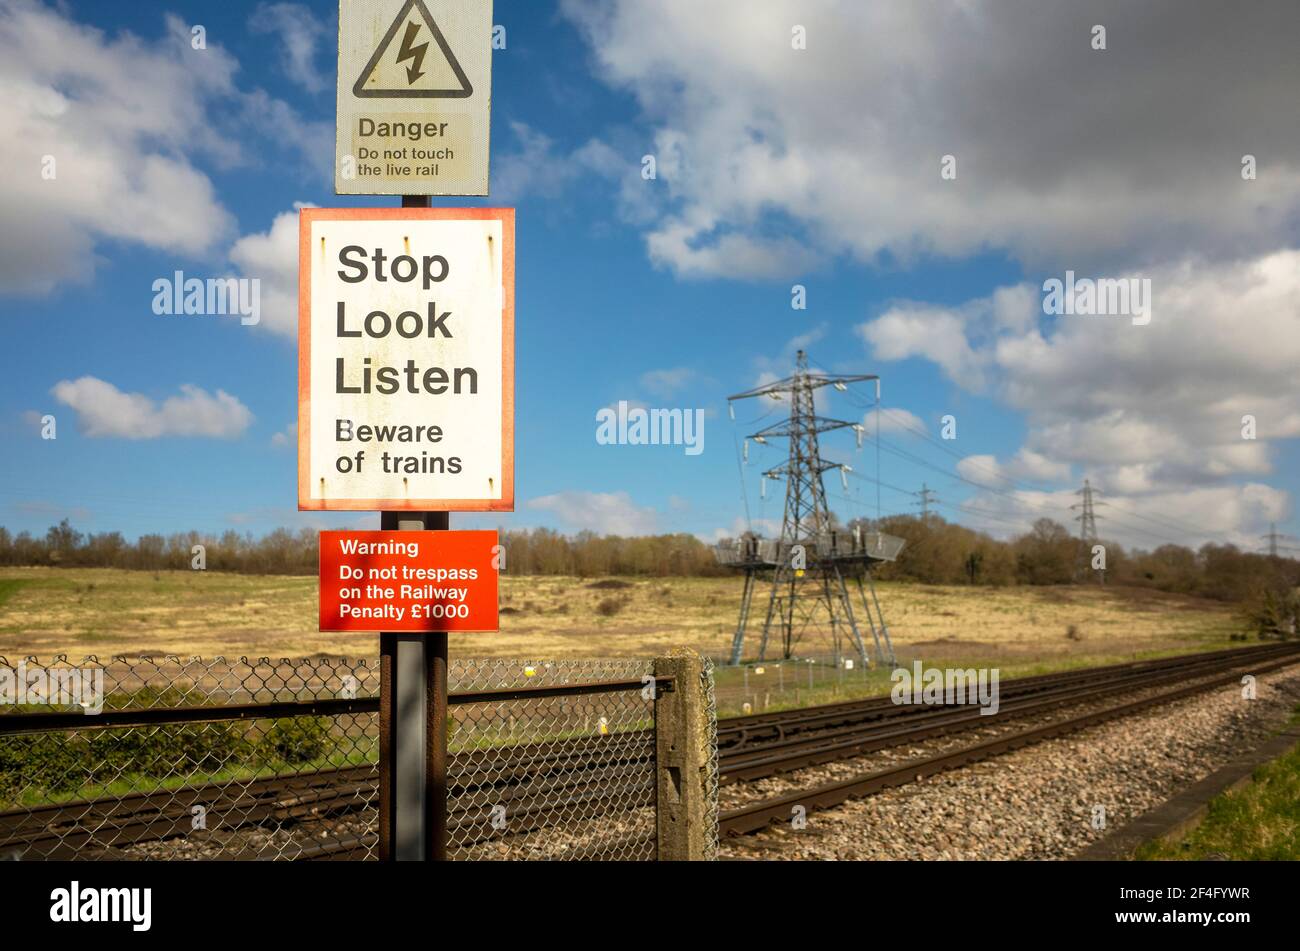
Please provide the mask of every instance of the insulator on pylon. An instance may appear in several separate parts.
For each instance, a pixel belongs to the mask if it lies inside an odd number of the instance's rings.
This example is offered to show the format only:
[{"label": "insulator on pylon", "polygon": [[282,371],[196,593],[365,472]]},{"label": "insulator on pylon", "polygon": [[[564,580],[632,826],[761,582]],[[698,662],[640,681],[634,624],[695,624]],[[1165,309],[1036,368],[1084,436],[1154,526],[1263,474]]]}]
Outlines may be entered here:
[{"label": "insulator on pylon", "polygon": [[729,402],[728,407],[730,419],[733,421],[736,419],[735,414],[734,403]]},{"label": "insulator on pylon", "polygon": [[837,381],[833,385],[836,390],[843,392],[847,390],[846,385],[842,382]]},{"label": "insulator on pylon", "polygon": [[875,394],[877,402],[879,402],[881,395],[881,386],[880,381],[878,378],[875,382]]},{"label": "insulator on pylon", "polygon": [[846,491],[848,490],[847,471],[847,467],[841,465],[840,470],[841,481],[843,489]]},{"label": "insulator on pylon", "polygon": [[743,442],[743,460],[746,464],[748,461],[748,452],[749,440],[745,439]]},{"label": "insulator on pylon", "polygon": [[767,479],[766,476],[762,476],[760,480],[760,497],[764,499],[766,498],[766,483]]},{"label": "insulator on pylon", "polygon": [[863,446],[865,426],[860,425],[854,426],[856,434],[857,448],[861,449]]}]

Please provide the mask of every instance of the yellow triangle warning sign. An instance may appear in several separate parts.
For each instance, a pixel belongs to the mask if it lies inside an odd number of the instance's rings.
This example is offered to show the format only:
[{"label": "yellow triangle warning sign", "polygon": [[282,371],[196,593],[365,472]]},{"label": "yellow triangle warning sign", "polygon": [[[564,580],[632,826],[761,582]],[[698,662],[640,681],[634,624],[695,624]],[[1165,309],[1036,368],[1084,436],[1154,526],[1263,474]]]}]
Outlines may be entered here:
[{"label": "yellow triangle warning sign", "polygon": [[352,91],[358,98],[469,98],[473,93],[473,87],[423,0],[407,0],[358,77]]}]

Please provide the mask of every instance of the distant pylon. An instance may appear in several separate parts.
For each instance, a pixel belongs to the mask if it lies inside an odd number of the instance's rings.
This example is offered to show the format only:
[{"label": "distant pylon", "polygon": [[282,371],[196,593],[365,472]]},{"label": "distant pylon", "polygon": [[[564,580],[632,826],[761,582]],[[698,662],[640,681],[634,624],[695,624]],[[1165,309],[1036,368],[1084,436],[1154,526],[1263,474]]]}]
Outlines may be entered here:
[{"label": "distant pylon", "polygon": [[[1082,497],[1082,501],[1071,506],[1071,510],[1080,510],[1080,514],[1074,518],[1080,523],[1080,539],[1082,543],[1084,570],[1088,570],[1093,554],[1093,549],[1098,543],[1098,536],[1096,522],[1095,506],[1103,503],[1096,502],[1094,495],[1099,493],[1091,487],[1089,479],[1085,479],[1084,487],[1074,493]],[[1104,569],[1097,569],[1098,582],[1104,585]]]},{"label": "distant pylon", "polygon": [[923,522],[928,522],[930,511],[930,506],[937,503],[934,490],[928,488],[927,484],[923,483],[922,489],[918,494],[919,498],[919,502],[913,504],[921,506],[921,517]]},{"label": "distant pylon", "polygon": [[1294,536],[1284,533],[1278,533],[1276,530],[1276,522],[1270,523],[1270,532],[1260,537],[1268,542],[1268,554],[1273,557],[1278,557],[1280,548],[1294,551],[1294,547],[1283,544],[1279,545],[1279,540],[1290,540],[1295,541]]}]

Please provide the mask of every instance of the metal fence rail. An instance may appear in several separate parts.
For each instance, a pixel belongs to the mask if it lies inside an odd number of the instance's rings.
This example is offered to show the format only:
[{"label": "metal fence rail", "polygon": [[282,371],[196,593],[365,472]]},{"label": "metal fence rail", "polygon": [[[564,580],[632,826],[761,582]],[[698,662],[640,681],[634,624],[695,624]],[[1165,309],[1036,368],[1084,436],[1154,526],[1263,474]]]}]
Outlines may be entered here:
[{"label": "metal fence rail", "polygon": [[[364,661],[178,657],[39,662],[34,657],[14,663],[0,656],[0,859],[375,859],[378,851],[378,667]],[[450,667],[448,806],[452,859],[652,859],[656,857],[654,690],[651,662],[638,660],[525,662],[457,660]],[[705,687],[713,733],[711,667],[706,664]],[[712,821],[716,824],[717,761],[712,766]]]},{"label": "metal fence rail", "polygon": [[[376,822],[378,670],[364,661],[168,657],[100,660],[89,656],[77,665],[60,656],[46,666],[33,657],[14,663],[0,657],[0,683],[22,681],[20,703],[0,703],[0,856],[22,859],[208,859],[290,858],[358,838],[367,844],[360,858],[373,854]],[[47,689],[80,671],[81,697],[58,696]]]}]

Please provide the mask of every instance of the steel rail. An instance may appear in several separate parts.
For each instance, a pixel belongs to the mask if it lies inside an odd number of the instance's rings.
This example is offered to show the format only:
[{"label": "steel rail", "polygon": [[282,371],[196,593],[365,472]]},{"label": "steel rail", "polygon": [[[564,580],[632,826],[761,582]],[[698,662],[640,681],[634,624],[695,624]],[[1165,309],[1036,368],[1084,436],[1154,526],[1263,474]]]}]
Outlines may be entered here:
[{"label": "steel rail", "polygon": [[[1019,732],[956,750],[891,766],[884,769],[751,804],[723,813],[720,817],[720,829],[724,835],[741,835],[758,831],[774,821],[788,820],[794,807],[801,806],[810,811],[838,805],[849,799],[858,798],[976,762],[1029,745],[1072,733],[1088,727],[1143,711],[1152,707],[1177,701],[1238,680],[1246,668],[1239,665],[1228,673],[1203,682]],[[1288,655],[1251,669],[1256,673],[1264,673],[1297,663],[1297,655]]]}]

